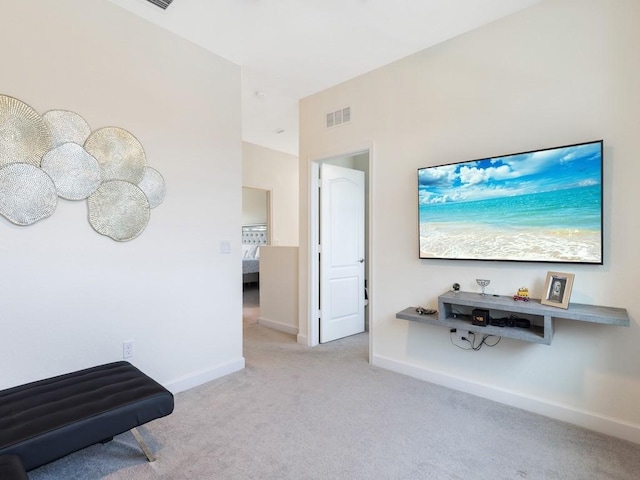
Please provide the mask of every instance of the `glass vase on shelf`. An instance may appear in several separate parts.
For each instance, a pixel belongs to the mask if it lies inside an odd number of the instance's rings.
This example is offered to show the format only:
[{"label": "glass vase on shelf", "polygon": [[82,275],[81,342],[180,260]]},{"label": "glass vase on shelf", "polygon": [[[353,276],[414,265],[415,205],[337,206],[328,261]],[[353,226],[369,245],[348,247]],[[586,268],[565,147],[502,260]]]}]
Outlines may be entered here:
[{"label": "glass vase on shelf", "polygon": [[485,289],[490,283],[490,280],[486,279],[476,279],[477,284],[482,288],[482,292],[479,294],[482,296],[486,296]]}]

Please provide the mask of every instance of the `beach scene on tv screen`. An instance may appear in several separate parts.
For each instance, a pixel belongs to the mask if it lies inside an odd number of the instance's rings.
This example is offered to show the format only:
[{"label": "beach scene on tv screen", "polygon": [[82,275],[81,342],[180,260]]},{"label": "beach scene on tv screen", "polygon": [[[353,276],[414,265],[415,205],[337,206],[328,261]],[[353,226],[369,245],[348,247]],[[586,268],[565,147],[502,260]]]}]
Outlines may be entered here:
[{"label": "beach scene on tv screen", "polygon": [[418,176],[420,258],[532,261],[590,263],[602,263],[602,142],[583,144],[419,169]]}]

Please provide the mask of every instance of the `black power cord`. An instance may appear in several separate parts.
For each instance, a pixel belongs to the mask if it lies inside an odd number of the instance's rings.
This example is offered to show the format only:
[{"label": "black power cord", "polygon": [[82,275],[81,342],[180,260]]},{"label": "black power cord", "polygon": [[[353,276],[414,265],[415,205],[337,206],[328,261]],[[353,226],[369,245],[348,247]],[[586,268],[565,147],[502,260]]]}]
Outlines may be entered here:
[{"label": "black power cord", "polygon": [[[475,332],[469,331],[469,337],[462,338],[461,340],[467,343],[468,346],[461,345],[453,341],[453,334],[456,333],[456,329],[450,329],[450,340],[453,345],[459,348],[464,350],[468,350],[479,351],[484,344],[488,347],[493,347],[497,345],[500,341],[502,337],[494,335],[485,334],[476,346],[476,336]],[[492,337],[497,337],[497,341],[491,344],[486,341]]]}]

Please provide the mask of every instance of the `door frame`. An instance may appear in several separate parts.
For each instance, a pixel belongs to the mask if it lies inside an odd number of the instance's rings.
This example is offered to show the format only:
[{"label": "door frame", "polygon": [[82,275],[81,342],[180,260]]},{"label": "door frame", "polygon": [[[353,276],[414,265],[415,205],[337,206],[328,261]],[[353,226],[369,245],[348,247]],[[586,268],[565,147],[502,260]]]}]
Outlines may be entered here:
[{"label": "door frame", "polygon": [[367,282],[368,301],[369,364],[372,360],[374,324],[374,302],[370,301],[374,297],[375,287],[375,269],[372,260],[373,242],[373,197],[372,193],[373,177],[373,148],[372,144],[368,144],[329,155],[310,159],[309,178],[309,196],[308,227],[309,231],[308,258],[308,295],[307,330],[308,334],[307,343],[310,347],[319,345],[319,317],[320,307],[319,303],[320,271],[318,259],[319,233],[319,212],[320,208],[319,181],[320,164],[335,159],[368,153],[368,178],[366,184],[366,188],[369,193],[365,201],[365,233],[367,241],[365,252],[368,273]]}]

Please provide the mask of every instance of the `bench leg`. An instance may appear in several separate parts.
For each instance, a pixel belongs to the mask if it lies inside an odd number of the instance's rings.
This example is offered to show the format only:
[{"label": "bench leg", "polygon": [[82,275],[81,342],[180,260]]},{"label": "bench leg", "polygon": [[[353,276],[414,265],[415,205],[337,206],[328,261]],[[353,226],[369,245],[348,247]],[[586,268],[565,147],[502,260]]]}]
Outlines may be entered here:
[{"label": "bench leg", "polygon": [[154,462],[155,458],[147,446],[138,430],[135,427],[130,430],[140,447],[143,451],[146,457],[149,462]]}]

